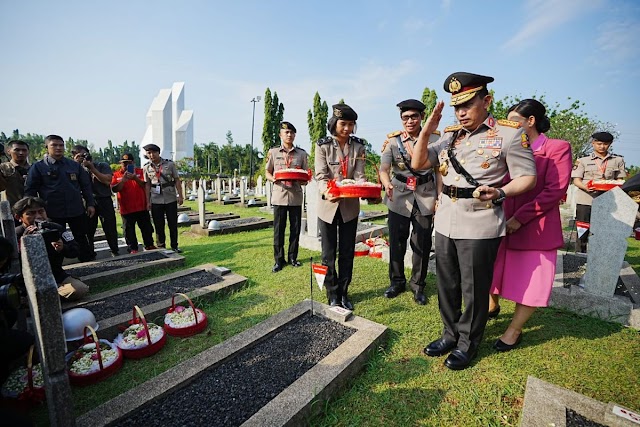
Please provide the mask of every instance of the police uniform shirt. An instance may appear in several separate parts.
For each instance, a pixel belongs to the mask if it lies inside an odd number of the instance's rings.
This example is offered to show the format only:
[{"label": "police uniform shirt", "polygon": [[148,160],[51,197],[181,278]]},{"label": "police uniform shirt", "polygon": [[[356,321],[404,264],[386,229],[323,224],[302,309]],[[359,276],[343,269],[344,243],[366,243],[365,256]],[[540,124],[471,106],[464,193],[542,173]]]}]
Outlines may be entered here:
[{"label": "police uniform shirt", "polygon": [[[448,157],[448,149],[453,143],[455,156],[460,163],[481,185],[502,186],[504,178],[508,173],[512,179],[523,176],[536,176],[536,168],[533,154],[523,130],[518,123],[505,120],[497,121],[490,115],[474,132],[469,132],[460,125],[447,127],[442,137],[434,144],[429,146],[429,150],[438,155],[443,185],[465,188],[474,188],[463,176],[455,172]],[[439,205],[435,221],[435,230],[442,235],[454,239],[489,239],[504,236],[506,229],[504,214],[501,206],[495,205],[490,201],[483,201],[473,198],[462,198],[455,200],[442,193],[439,197]]]},{"label": "police uniform shirt", "polygon": [[[175,165],[171,160],[165,159],[161,159],[159,166],[156,167],[151,161],[143,166],[145,182],[150,182],[151,186],[151,204],[165,204],[172,203],[177,201],[177,192],[175,184],[175,180],[179,177],[177,169]],[[156,189],[160,186],[160,190]]]},{"label": "police uniform shirt", "polygon": [[[327,189],[328,181],[332,179],[339,181],[343,179],[352,179],[357,180],[365,178],[365,147],[359,138],[351,136],[343,151],[335,138],[328,136],[318,141],[315,150],[315,178],[318,183],[319,190],[318,217],[328,223],[332,223],[336,213],[339,207],[343,221],[347,222],[356,218],[360,210],[360,203],[358,198],[344,198],[337,202],[331,202],[320,198]],[[346,164],[347,172],[345,177],[342,170],[343,164]]]},{"label": "police uniform shirt", "polygon": [[24,196],[24,188],[27,175],[30,168],[30,166],[27,162],[26,167],[19,166],[11,160],[0,164],[0,191],[6,191],[6,198],[12,206]]},{"label": "police uniform shirt", "polygon": [[[387,206],[389,210],[405,217],[410,217],[415,201],[422,215],[432,215],[434,209],[436,198],[436,193],[435,180],[433,179],[428,182],[418,185],[414,191],[407,188],[406,182],[402,182],[394,177],[401,176],[405,178],[414,176],[408,168],[410,165],[413,148],[417,140],[411,137],[406,131],[402,132],[398,131],[390,134],[384,144],[381,159],[381,165],[390,165],[393,189],[392,201],[385,195],[384,202]],[[429,158],[432,165],[436,165],[438,160],[437,155],[433,152],[428,152]],[[404,159],[398,147],[399,138],[404,145],[405,149]],[[432,169],[415,171],[422,175],[428,172],[433,173]]]},{"label": "police uniform shirt", "polygon": [[[272,174],[276,171],[287,169],[299,169],[307,171],[308,167],[308,156],[305,150],[298,147],[294,147],[288,151],[282,145],[279,147],[274,147],[269,150],[267,163],[265,169]],[[279,206],[301,206],[303,202],[303,189],[300,181],[276,181],[272,186],[271,204]]]},{"label": "police uniform shirt", "polygon": [[[624,157],[609,153],[603,158],[598,157],[594,152],[591,155],[580,158],[575,162],[571,176],[571,178],[581,178],[586,186],[586,181],[593,180],[614,180],[626,177]],[[602,193],[589,193],[577,188],[575,196],[576,204],[586,205],[591,206],[594,197]]]}]

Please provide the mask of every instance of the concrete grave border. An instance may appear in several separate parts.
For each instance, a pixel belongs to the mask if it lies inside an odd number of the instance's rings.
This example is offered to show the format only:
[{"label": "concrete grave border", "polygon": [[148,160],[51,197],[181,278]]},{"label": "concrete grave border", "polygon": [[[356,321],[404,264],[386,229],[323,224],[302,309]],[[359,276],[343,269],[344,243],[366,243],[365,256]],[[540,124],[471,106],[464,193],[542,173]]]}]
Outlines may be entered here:
[{"label": "concrete grave border", "polygon": [[548,383],[530,375],[527,380],[520,427],[558,426],[556,427],[566,426],[566,409],[570,409],[595,422],[603,425],[615,427],[638,427],[636,423],[627,420],[613,413],[614,405],[629,412],[629,410],[613,403],[606,404],[573,391]]},{"label": "concrete grave border", "polygon": [[[223,221],[237,219],[241,216],[233,213],[225,213],[217,214],[210,212],[205,212],[205,220],[208,221],[212,220]],[[190,227],[191,225],[195,225],[199,224],[199,213],[193,214],[188,214],[190,221],[187,223],[178,223],[178,227]]]},{"label": "concrete grave border", "polygon": [[157,252],[165,256],[165,259],[156,260],[114,269],[85,276],[78,277],[81,281],[90,286],[108,283],[112,283],[114,279],[120,279],[125,276],[127,280],[136,278],[147,274],[151,271],[158,268],[172,268],[184,266],[185,261],[184,257],[170,250],[158,249],[160,250],[147,251],[135,254],[129,254],[97,261],[93,261],[82,263],[78,263],[64,266],[65,270],[70,269],[98,264],[104,261],[111,261],[139,257],[148,253]]},{"label": "concrete grave border", "polygon": [[[88,300],[74,303],[64,303],[61,310],[65,311],[75,307],[83,307],[87,304],[129,291],[154,285],[159,282],[179,278],[200,271],[207,271],[220,276],[215,270],[217,266],[209,263],[130,285],[91,296]],[[206,300],[223,293],[238,289],[246,283],[247,278],[234,273],[228,273],[221,277],[221,281],[207,286],[191,290],[186,294],[193,300],[201,298]],[[134,301],[132,301],[131,306],[123,307],[124,313],[105,319],[98,319],[99,333],[102,338],[113,340],[119,332],[118,326],[125,324],[131,319]],[[146,316],[151,322],[154,317],[163,316],[171,305],[171,297],[155,303],[140,307]],[[184,298],[177,296],[176,303],[183,302]]]},{"label": "concrete grave border", "polygon": [[[199,235],[208,236],[216,235],[229,234],[240,232],[257,230],[271,227],[273,224],[273,220],[266,219],[261,217],[248,217],[258,219],[260,220],[249,224],[243,224],[239,226],[235,227],[223,228],[219,230],[210,230],[206,228],[201,227],[199,223],[191,226],[191,232]],[[242,219],[249,219],[247,218],[239,218]]]},{"label": "concrete grave border", "polygon": [[329,313],[330,308],[324,304],[309,300],[305,300],[277,314],[249,329],[209,349],[107,402],[77,418],[77,426],[103,426],[120,418],[127,414],[177,388],[185,386],[198,377],[203,371],[216,365],[251,347],[270,336],[287,323],[309,313],[312,305],[316,313],[355,329],[355,333],[342,344],[263,407],[242,425],[246,427],[255,426],[293,426],[306,424],[308,419],[323,408],[318,402],[327,400],[347,384],[351,378],[363,369],[370,354],[386,340],[387,327],[354,315],[347,321],[337,319]]}]

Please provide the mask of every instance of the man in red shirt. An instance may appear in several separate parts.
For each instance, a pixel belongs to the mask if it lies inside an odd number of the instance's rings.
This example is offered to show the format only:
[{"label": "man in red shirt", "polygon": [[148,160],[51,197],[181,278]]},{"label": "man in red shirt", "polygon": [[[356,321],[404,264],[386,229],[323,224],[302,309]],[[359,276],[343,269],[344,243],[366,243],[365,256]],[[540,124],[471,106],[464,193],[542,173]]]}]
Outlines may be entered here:
[{"label": "man in red shirt", "polygon": [[140,230],[143,238],[145,250],[157,249],[153,243],[153,228],[147,206],[147,197],[145,191],[145,184],[143,170],[135,167],[133,155],[129,153],[122,154],[120,163],[122,167],[113,174],[111,185],[112,191],[117,194],[120,211],[123,221],[125,238],[128,245],[128,252],[132,253],[136,253],[138,248],[138,241],[136,235],[135,228],[136,222]]}]

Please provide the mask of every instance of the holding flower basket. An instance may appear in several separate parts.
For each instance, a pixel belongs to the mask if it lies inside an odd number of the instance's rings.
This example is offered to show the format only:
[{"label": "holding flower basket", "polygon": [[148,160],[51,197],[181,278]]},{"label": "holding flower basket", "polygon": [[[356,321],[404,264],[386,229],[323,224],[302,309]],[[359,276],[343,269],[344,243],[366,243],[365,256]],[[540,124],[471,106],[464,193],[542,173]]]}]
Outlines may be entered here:
[{"label": "holding flower basket", "polygon": [[[84,329],[84,345],[74,352],[67,354],[67,361],[71,385],[82,386],[93,384],[109,377],[114,374],[122,367],[123,361],[123,355],[121,350],[115,345],[106,340],[98,340],[96,332],[92,327],[87,325]],[[87,334],[87,330],[91,332],[92,341]]]},{"label": "holding flower basket", "polygon": [[[201,309],[196,309],[190,298],[186,294],[178,293],[173,295],[172,300],[172,304],[164,318],[164,329],[167,334],[178,337],[186,337],[194,335],[201,332],[206,328],[208,321],[205,313]],[[175,305],[175,295],[181,295],[189,304],[189,308],[179,305]]]},{"label": "holding flower basket", "polygon": [[166,343],[166,335],[163,329],[156,324],[147,322],[141,309],[136,304],[133,311],[133,319],[130,321],[131,325],[122,333],[117,336],[114,342],[122,351],[124,357],[134,359],[144,358],[153,355],[163,348]]}]

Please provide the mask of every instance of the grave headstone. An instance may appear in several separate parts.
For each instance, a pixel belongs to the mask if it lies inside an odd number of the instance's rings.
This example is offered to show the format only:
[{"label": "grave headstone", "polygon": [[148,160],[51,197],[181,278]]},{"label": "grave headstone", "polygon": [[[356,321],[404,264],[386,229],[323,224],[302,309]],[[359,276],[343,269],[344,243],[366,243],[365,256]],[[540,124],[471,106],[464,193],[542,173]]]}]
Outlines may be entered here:
[{"label": "grave headstone", "polygon": [[187,185],[186,181],[181,181],[181,185],[182,193],[183,197],[186,197],[187,193]]},{"label": "grave headstone", "polygon": [[585,291],[595,294],[608,297],[613,296],[627,248],[627,238],[630,236],[638,209],[638,205],[625,193],[620,188],[615,188],[594,199],[592,207],[589,242],[587,256],[587,268],[584,279]]},{"label": "grave headstone", "polygon": [[232,178],[228,178],[228,190],[226,191],[230,192],[235,188],[232,184]]},{"label": "grave headstone", "polygon": [[266,191],[267,207],[270,208],[272,207],[271,201],[272,193],[272,188],[273,184],[271,181],[267,181],[266,184]]},{"label": "grave headstone", "polygon": [[243,206],[245,204],[246,186],[246,179],[243,177],[240,182],[240,202]]},{"label": "grave headstone", "polygon": [[317,214],[318,196],[318,186],[317,181],[311,180],[307,185],[305,190],[306,194],[307,208],[307,235],[311,237],[318,237],[318,218]]},{"label": "grave headstone", "polygon": [[256,191],[256,196],[262,196],[263,178],[262,176],[259,176],[257,180]]},{"label": "grave headstone", "polygon": [[217,198],[218,202],[221,202],[222,198],[222,192],[223,194],[222,186],[223,184],[220,178],[218,177],[216,180]]},{"label": "grave headstone", "polygon": [[205,213],[205,191],[203,187],[201,186],[198,190],[198,207],[199,219],[199,223],[202,228],[206,228]]},{"label": "grave headstone", "polygon": [[197,180],[194,179],[192,182],[192,191],[193,193],[197,193]]},{"label": "grave headstone", "polygon": [[23,268],[23,275],[36,336],[40,358],[42,366],[50,425],[55,426],[75,426],[75,418],[73,408],[73,400],[65,360],[66,346],[64,337],[60,301],[57,285],[52,273],[44,240],[40,234],[25,235],[22,239],[21,257]]}]

